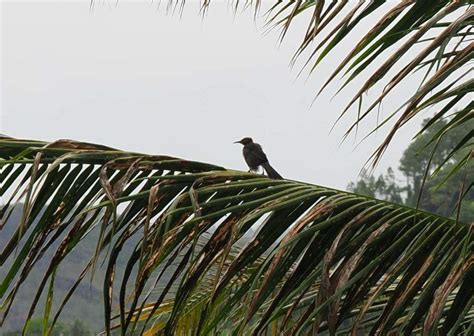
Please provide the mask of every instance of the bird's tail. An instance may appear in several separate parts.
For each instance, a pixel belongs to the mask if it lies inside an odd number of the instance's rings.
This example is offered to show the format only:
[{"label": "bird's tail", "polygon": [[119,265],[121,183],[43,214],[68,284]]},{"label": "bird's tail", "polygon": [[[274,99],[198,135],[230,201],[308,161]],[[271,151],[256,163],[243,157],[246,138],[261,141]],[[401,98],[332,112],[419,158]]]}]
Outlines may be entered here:
[{"label": "bird's tail", "polygon": [[270,162],[266,162],[262,164],[262,165],[266,172],[269,177],[273,179],[283,179],[283,177],[268,163]]}]

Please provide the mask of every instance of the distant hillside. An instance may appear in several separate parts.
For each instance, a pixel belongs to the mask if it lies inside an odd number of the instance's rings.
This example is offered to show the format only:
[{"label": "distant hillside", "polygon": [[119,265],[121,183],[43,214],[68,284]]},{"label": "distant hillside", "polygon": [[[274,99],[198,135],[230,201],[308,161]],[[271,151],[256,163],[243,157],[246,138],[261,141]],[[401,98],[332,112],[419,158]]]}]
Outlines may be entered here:
[{"label": "distant hillside", "polygon": [[[80,320],[90,329],[96,332],[103,330],[103,307],[102,284],[104,269],[99,263],[94,281],[90,284],[90,276],[86,276],[78,287],[61,314],[60,321],[70,323],[76,320]],[[89,260],[96,247],[98,232],[93,231],[87,238],[80,242],[77,248],[62,263],[56,275],[54,298],[55,302],[59,303],[73,284],[82,270]],[[22,328],[32,299],[49,263],[50,256],[54,253],[55,249],[50,249],[49,255],[47,254],[37,263],[17,295],[1,331],[5,332]],[[6,245],[21,219],[22,205],[16,207],[7,224],[0,232],[0,251]],[[16,257],[16,252],[0,269],[0,279],[2,280]],[[124,256],[130,255],[133,246],[132,242],[124,247],[123,252]],[[117,275],[121,275],[126,261],[121,259],[117,267]],[[42,316],[42,306],[44,301],[40,301],[41,305],[37,307],[36,316]]]},{"label": "distant hillside", "polygon": [[[60,321],[66,324],[70,324],[78,319],[89,329],[97,333],[103,330],[104,321],[102,288],[104,269],[101,264],[101,258],[92,283],[90,275],[86,276],[78,287],[60,315]],[[95,250],[98,236],[98,230],[91,232],[67,257],[60,265],[55,278],[54,305],[51,315],[54,315],[57,307],[73,284],[82,270],[89,261],[91,256]],[[28,280],[22,286],[16,297],[6,320],[0,332],[0,336],[14,330],[21,330],[25,321],[32,299],[36,293],[37,288],[48,266],[52,255],[56,251],[57,243],[37,263],[29,275]],[[23,205],[17,205],[5,227],[0,232],[0,251],[7,244],[21,220],[22,210]],[[123,247],[121,255],[117,263],[116,276],[117,282],[120,282],[127,261],[139,237],[134,237]],[[0,281],[4,278],[18,251],[15,252],[0,269]],[[235,244],[241,248],[248,243],[255,231],[252,229]],[[33,318],[42,317],[44,301],[43,296]],[[172,272],[168,271],[162,277],[165,282]],[[114,288],[114,302],[117,302],[116,295],[118,291]],[[204,234],[204,241],[208,238]]]}]

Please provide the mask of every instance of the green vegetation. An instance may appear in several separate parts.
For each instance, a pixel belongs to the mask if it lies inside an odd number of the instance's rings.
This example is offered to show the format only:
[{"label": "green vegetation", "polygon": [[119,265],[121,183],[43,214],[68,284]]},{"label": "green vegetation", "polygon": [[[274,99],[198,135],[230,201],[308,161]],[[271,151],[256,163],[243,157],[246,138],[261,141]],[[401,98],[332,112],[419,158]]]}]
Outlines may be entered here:
[{"label": "green vegetation", "polygon": [[[274,329],[306,330],[313,328],[315,321],[326,320],[317,327],[322,332],[376,329],[386,330],[409,330],[417,333],[421,330],[469,330],[472,317],[469,313],[473,296],[471,272],[474,266],[474,240],[470,226],[447,218],[359,195],[294,181],[273,180],[255,174],[226,170],[221,167],[164,156],[152,156],[70,141],[50,143],[3,138],[0,142],[0,155],[4,161],[3,171],[17,180],[18,189],[12,196],[12,205],[24,200],[23,217],[3,249],[0,261],[13,259],[0,287],[6,314],[14,303],[17,287],[32,274],[30,260],[43,260],[47,266],[34,286],[36,293],[45,295],[43,300],[30,299],[30,312],[41,311],[41,307],[58,307],[64,298],[56,296],[56,281],[62,261],[93,228],[100,229],[93,248],[88,251],[85,270],[91,272],[104,264],[105,270],[101,278],[106,329],[119,331],[125,334],[160,331],[168,335],[200,330],[202,334],[233,330],[245,334]],[[53,308],[44,321],[57,320],[62,309]],[[51,246],[51,255],[45,256],[41,251]],[[121,275],[116,272],[119,264],[126,265]],[[130,243],[134,248],[126,250],[122,247]],[[248,243],[239,244],[246,236]],[[3,213],[9,214],[8,204]]]},{"label": "green vegetation", "polygon": [[[388,168],[386,175],[381,174],[376,178],[372,175],[363,174],[363,176],[359,181],[350,183],[347,189],[353,192],[413,207],[418,207],[426,211],[443,216],[454,218],[458,217],[457,208],[462,192],[462,201],[458,220],[468,223],[474,222],[474,190],[472,186],[474,179],[474,168],[472,160],[460,169],[454,170],[469,152],[469,148],[459,151],[446,162],[445,161],[465,135],[474,129],[474,119],[446,133],[437,144],[430,141],[436,133],[443,129],[449,122],[442,119],[427,131],[415,139],[404,152],[400,162],[399,170],[403,173],[405,183],[397,181],[392,168]],[[426,182],[422,183],[426,173]],[[427,119],[424,126],[428,123]]]},{"label": "green vegetation", "polygon": [[[76,320],[69,325],[67,325],[61,322],[56,323],[53,329],[52,328],[51,336],[92,336],[93,334],[87,326],[79,320]],[[28,336],[39,336],[43,335],[43,319],[32,319],[29,326],[27,333]],[[1,336],[17,336],[21,335],[22,331],[21,329],[14,331],[4,332]]]}]

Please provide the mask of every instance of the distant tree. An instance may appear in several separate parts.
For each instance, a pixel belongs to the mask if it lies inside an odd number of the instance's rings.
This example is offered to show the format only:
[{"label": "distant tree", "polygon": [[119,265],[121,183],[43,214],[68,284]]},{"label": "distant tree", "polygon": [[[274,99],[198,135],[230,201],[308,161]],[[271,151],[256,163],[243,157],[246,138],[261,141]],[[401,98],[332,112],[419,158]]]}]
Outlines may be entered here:
[{"label": "distant tree", "polygon": [[[56,322],[56,323],[51,334],[53,336],[92,336],[93,334],[87,326],[81,320],[76,320],[69,325],[61,322]],[[43,336],[43,318],[36,318],[32,319],[28,328],[26,335],[31,336]],[[22,330],[15,330],[2,333],[1,336],[17,336],[22,335]]]},{"label": "distant tree", "polygon": [[92,335],[92,333],[89,329],[83,322],[79,320],[75,320],[70,326],[68,335],[73,336],[87,336]]},{"label": "distant tree", "polygon": [[[469,129],[474,129],[474,121],[460,125],[459,127],[452,129],[444,135],[439,143],[430,142],[434,135],[442,130],[447,125],[448,121],[441,119],[414,140],[404,152],[400,162],[399,170],[405,175],[407,182],[407,196],[406,203],[411,206],[416,205],[417,199],[426,169],[428,169],[428,176],[431,176],[437,167],[441,165],[445,159],[456,146],[469,131]],[[461,151],[451,159],[451,163],[456,163],[463,154]],[[442,167],[445,172],[450,171],[449,167]],[[427,119],[422,123],[425,127],[429,120]],[[435,176],[433,180],[439,180]],[[451,180],[451,184],[455,183]]]},{"label": "distant tree", "polygon": [[[457,145],[469,131],[474,129],[474,120],[460,125],[446,133],[438,143],[429,141],[435,134],[443,131],[448,121],[441,119],[414,140],[404,152],[400,162],[400,170],[405,176],[407,182],[405,203],[410,206],[416,206],[422,185],[425,172],[427,176],[421,195],[419,207],[425,210],[446,216],[453,217],[464,180],[464,193],[474,178],[472,171],[472,162],[450,176],[454,168],[465,155],[467,151],[460,151],[449,159],[447,163],[436,173],[437,168],[443,163]],[[473,219],[472,212],[467,212],[471,207],[470,203],[474,201],[474,190],[469,190],[465,196],[461,210],[461,220],[468,221]],[[427,124],[428,120],[424,120],[423,127]]]},{"label": "distant tree", "polygon": [[[449,155],[462,140],[469,131],[474,129],[474,120],[463,124],[447,132],[438,143],[430,142],[435,133],[442,132],[449,121],[445,120],[439,120],[430,128],[415,139],[403,153],[400,163],[399,169],[405,177],[406,183],[403,187],[397,183],[393,169],[389,167],[385,175],[380,174],[378,178],[363,172],[361,179],[356,182],[351,182],[347,188],[351,191],[380,199],[413,207],[417,205],[421,190],[422,191],[418,208],[444,216],[457,218],[457,205],[459,201],[461,189],[464,195],[459,217],[461,221],[469,222],[474,220],[474,191],[471,184],[474,179],[472,161],[461,169],[453,172],[453,170],[469,149],[459,151],[450,158]],[[437,171],[438,167],[449,157],[449,161]],[[423,126],[427,125],[428,119],[423,122]],[[423,186],[423,180],[426,173],[426,180]]]},{"label": "distant tree", "polygon": [[19,331],[6,331],[8,332],[4,332],[0,335],[5,336],[16,336],[21,335],[21,332]]},{"label": "distant tree", "polygon": [[[34,318],[36,319],[32,319],[28,327],[26,335],[31,336],[42,336],[43,334],[43,319],[41,318]],[[68,327],[64,324],[65,323],[57,322],[54,327],[52,331],[51,336],[66,336],[68,335],[67,331]],[[19,335],[21,335],[21,332],[19,332]]]},{"label": "distant tree", "polygon": [[460,210],[459,219],[464,222],[472,222],[474,219],[474,189],[469,188],[474,180],[474,175],[472,170],[472,165],[466,167],[471,169],[461,170],[456,173],[445,182],[444,181],[448,176],[452,168],[456,162],[445,166],[432,178],[427,181],[423,189],[419,207],[425,210],[449,217],[457,218],[457,204],[459,204],[461,189],[463,193],[463,197]]},{"label": "distant tree", "polygon": [[403,204],[402,194],[405,189],[397,184],[393,169],[389,167],[385,175],[381,174],[376,179],[373,175],[369,175],[365,170],[362,174],[362,178],[356,182],[352,182],[348,185],[347,189],[352,192],[365,195],[379,199],[392,202],[394,203]]}]

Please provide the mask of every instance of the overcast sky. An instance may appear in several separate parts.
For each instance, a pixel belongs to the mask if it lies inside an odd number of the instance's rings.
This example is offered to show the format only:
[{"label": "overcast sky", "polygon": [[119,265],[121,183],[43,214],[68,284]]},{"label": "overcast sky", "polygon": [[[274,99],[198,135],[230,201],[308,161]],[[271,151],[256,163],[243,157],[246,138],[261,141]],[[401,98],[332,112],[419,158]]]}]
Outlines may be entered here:
[{"label": "overcast sky", "polygon": [[[329,134],[330,128],[354,91],[356,84],[331,100],[337,85],[320,96],[311,108],[311,103],[317,91],[337,62],[349,49],[353,38],[336,50],[309,79],[297,76],[300,67],[289,68],[289,63],[305,29],[304,22],[297,23],[282,45],[278,44],[278,32],[264,34],[263,19],[254,20],[252,11],[234,14],[225,1],[215,1],[203,20],[195,2],[188,4],[182,16],[166,13],[166,2],[139,1],[132,4],[124,1],[97,1],[91,12],[88,0],[69,3],[61,2],[2,2],[1,103],[0,132],[14,137],[48,140],[67,138],[104,144],[123,149],[154,154],[164,154],[222,165],[229,168],[247,170],[239,146],[231,143],[247,135],[262,144],[272,164],[284,177],[344,189],[349,181],[355,180],[366,160],[383,138],[383,133],[375,135],[356,148],[355,144],[376,124],[376,116],[360,129],[357,140],[353,137],[339,147],[345,129],[356,115],[356,109]],[[388,166],[397,167],[399,159],[418,126],[419,120],[406,127],[393,142],[378,169],[385,170]],[[381,106],[381,117],[392,111],[403,101],[394,96]],[[408,92],[417,88],[414,81],[405,84],[400,90]],[[372,18],[365,25],[374,23]]]}]

